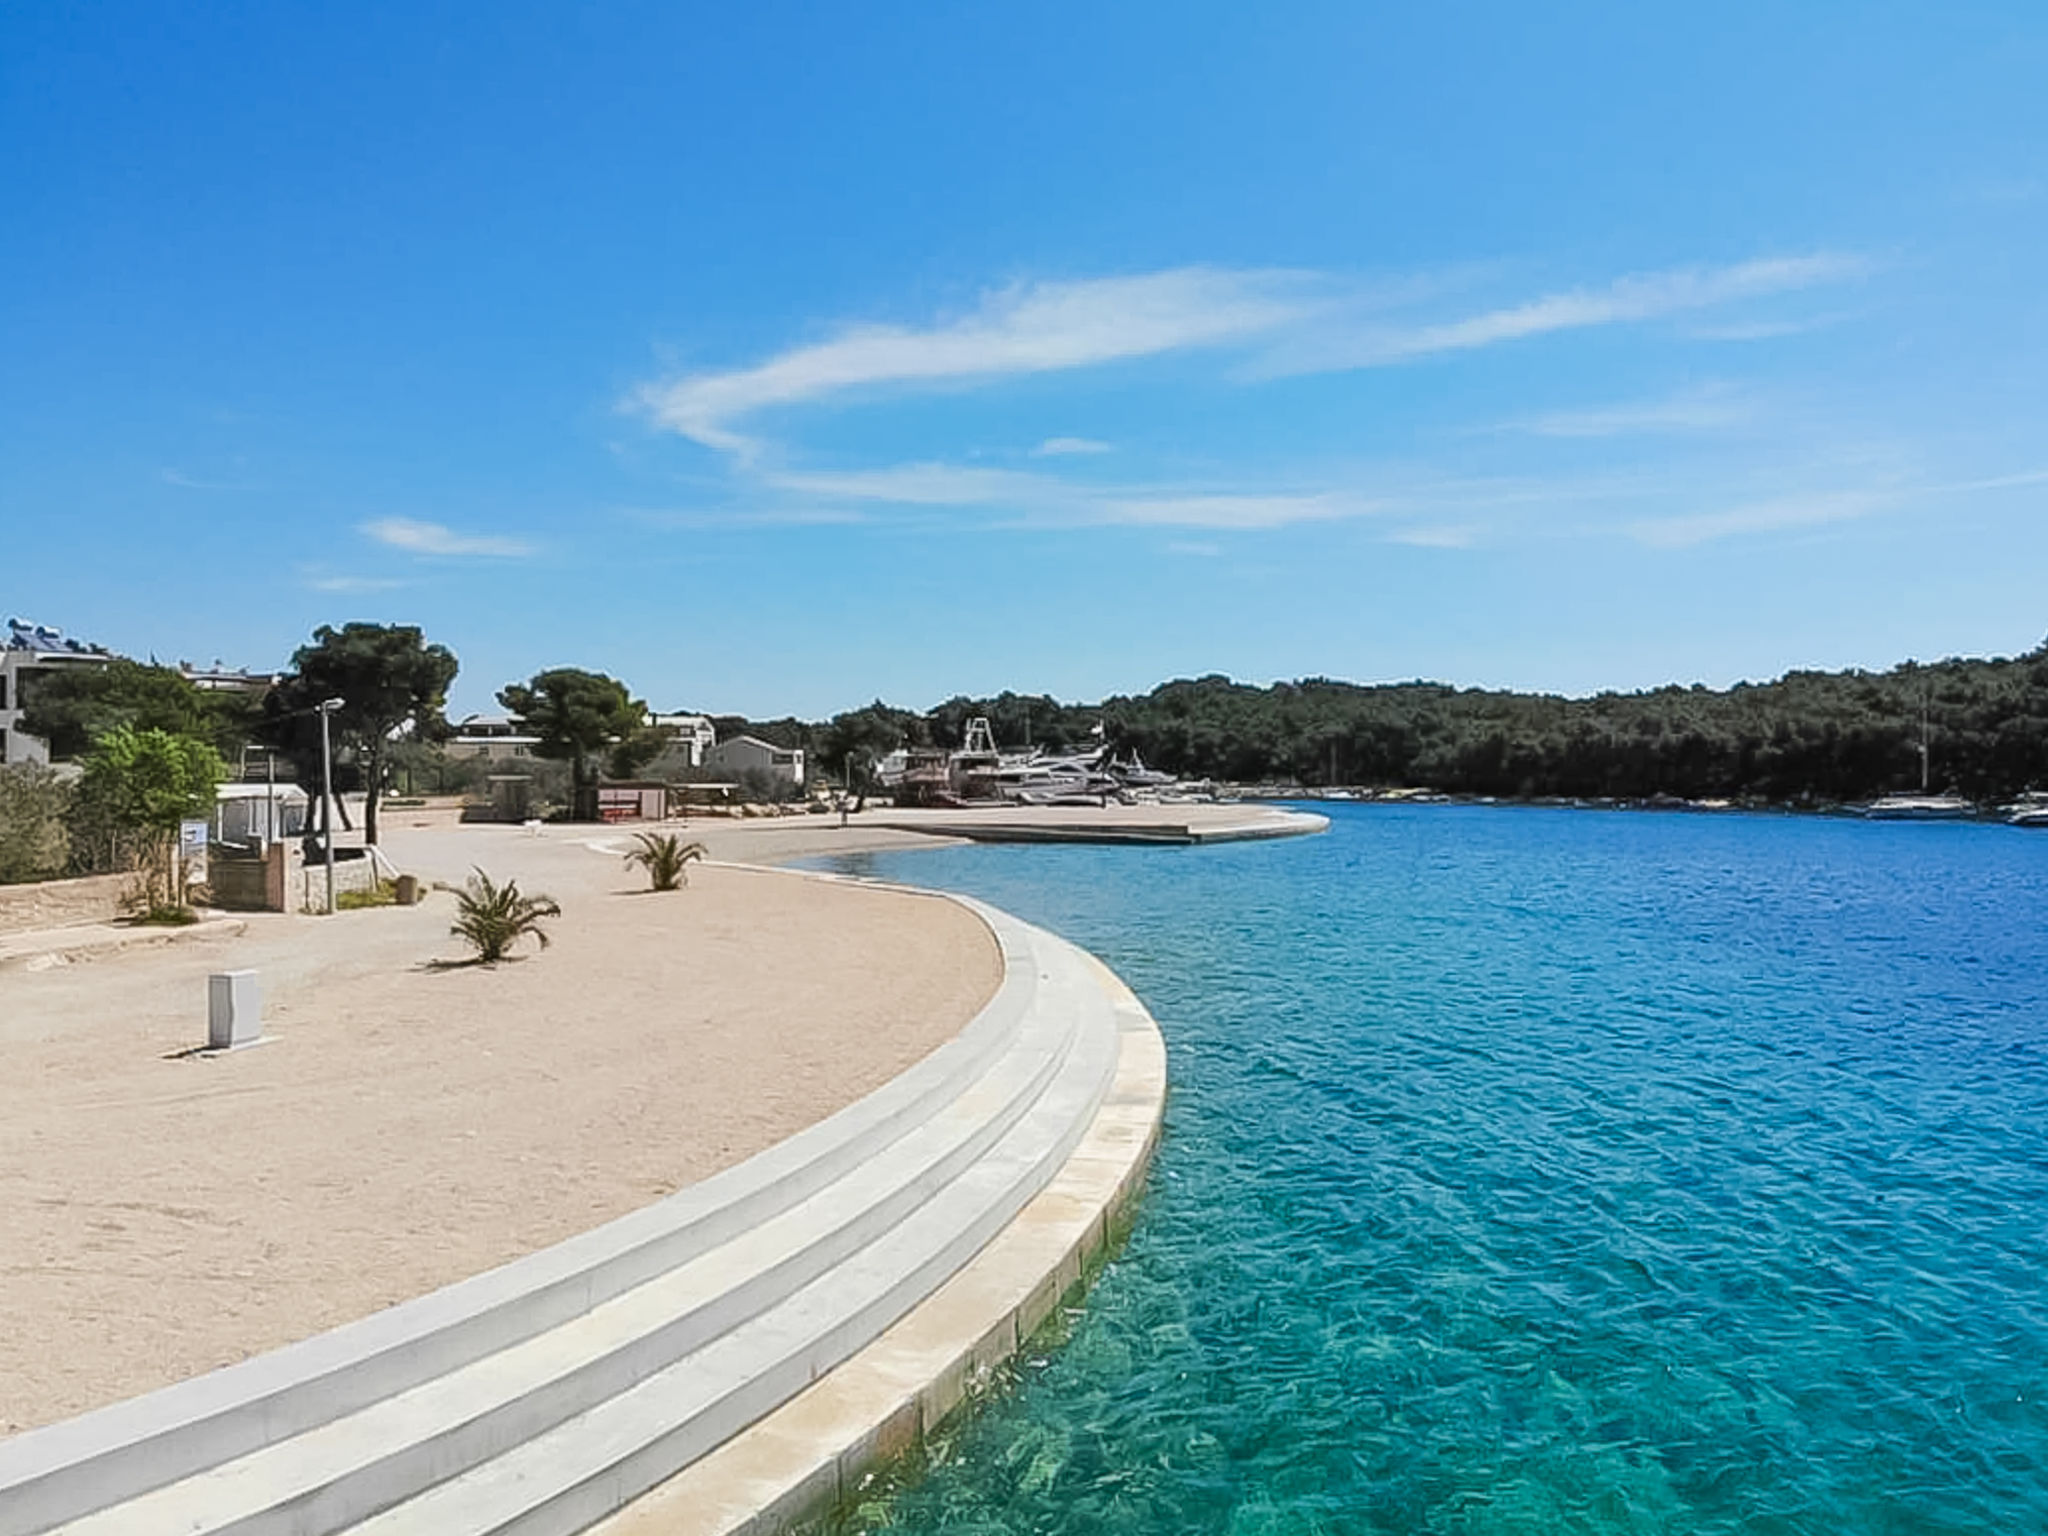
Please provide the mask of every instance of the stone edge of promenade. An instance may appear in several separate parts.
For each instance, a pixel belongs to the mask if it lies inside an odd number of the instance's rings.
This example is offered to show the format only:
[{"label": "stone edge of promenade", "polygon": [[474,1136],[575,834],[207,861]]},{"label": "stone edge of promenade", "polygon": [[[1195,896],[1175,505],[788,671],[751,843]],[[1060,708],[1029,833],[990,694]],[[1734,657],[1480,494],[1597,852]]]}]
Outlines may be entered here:
[{"label": "stone edge of promenade", "polygon": [[[1164,1092],[1164,1051],[1155,1025],[1126,987],[1087,952],[1052,939],[1101,990],[1099,1006],[1114,1020],[1114,1053],[1105,1088],[1049,1178],[996,1235],[867,1345],[733,1439],[607,1519],[618,1520],[675,1496],[667,1491],[698,1467],[750,1467],[739,1483],[761,1495],[722,1528],[766,1531],[788,1509],[811,1507],[871,1463],[901,1450],[966,1398],[995,1365],[1041,1324],[1105,1248],[1142,1175],[1158,1127]],[[922,896],[959,901],[992,925],[1005,955],[1006,981],[961,1038],[832,1118],[689,1191],[504,1267],[265,1356],[0,1443],[1,1485],[68,1465],[111,1469],[104,1457],[136,1454],[140,1491],[162,1483],[145,1469],[177,1440],[187,1460],[215,1438],[210,1419],[247,1398],[251,1410],[308,1372],[306,1387],[360,1355],[370,1362],[410,1343],[438,1355],[441,1330],[571,1287],[592,1253],[636,1248],[646,1228],[668,1222],[667,1210],[735,1182],[747,1186],[820,1135],[834,1141],[940,1067],[941,1059],[1037,993],[1035,940],[1020,951],[1006,931],[1035,932],[999,911],[940,893],[917,891]],[[789,1486],[761,1491],[762,1447],[793,1432],[815,1453]]]},{"label": "stone edge of promenade", "polygon": [[1088,817],[1039,816],[1029,821],[1006,819],[1003,810],[986,808],[905,816],[884,812],[870,824],[898,831],[987,843],[1129,845],[1145,846],[1204,845],[1241,841],[1259,841],[1319,834],[1329,829],[1329,817],[1317,813],[1258,806],[1234,817],[1175,820],[1167,807],[1145,818],[1106,821]]},{"label": "stone edge of promenade", "polygon": [[908,1456],[948,1419],[972,1408],[998,1370],[1083,1289],[1127,1235],[1161,1129],[1167,1083],[1165,1041],[1151,1015],[1115,974],[1090,955],[1098,981],[1114,1000],[1119,1024],[1119,1054],[1112,1084],[1088,1131],[1055,1177],[975,1258],[872,1343],[794,1398],[618,1512],[588,1528],[586,1536],[777,1536],[826,1516],[862,1492],[876,1473]]}]

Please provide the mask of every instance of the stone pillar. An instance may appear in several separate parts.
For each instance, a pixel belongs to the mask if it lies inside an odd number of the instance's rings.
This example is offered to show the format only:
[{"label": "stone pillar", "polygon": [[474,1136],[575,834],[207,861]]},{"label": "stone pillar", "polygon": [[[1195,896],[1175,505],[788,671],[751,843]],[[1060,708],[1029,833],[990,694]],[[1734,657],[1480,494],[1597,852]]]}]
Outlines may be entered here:
[{"label": "stone pillar", "polygon": [[266,910],[281,912],[289,911],[288,882],[290,862],[290,844],[282,840],[266,843],[264,855],[265,864],[264,905]]}]

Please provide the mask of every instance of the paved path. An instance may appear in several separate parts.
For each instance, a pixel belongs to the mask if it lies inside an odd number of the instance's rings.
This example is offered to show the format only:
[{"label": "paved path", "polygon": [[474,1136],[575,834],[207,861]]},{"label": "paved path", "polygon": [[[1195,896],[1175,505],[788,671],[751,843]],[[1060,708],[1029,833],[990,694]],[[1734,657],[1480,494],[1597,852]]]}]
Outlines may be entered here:
[{"label": "paved path", "polygon": [[186,926],[137,925],[124,923],[89,923],[0,935],[0,970],[15,968],[37,971],[122,950],[155,947],[181,942],[206,942],[237,936],[246,930],[246,920],[235,916],[211,916]]}]

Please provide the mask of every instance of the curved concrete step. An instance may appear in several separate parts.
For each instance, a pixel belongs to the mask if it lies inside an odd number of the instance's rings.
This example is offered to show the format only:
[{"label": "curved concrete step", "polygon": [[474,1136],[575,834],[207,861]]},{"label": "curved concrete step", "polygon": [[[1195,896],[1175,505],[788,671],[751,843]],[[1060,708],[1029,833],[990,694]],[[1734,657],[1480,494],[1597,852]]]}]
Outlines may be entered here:
[{"label": "curved concrete step", "polygon": [[[1049,1178],[1088,1120],[1115,1064],[1115,1021],[1082,953],[1001,913],[968,902],[989,923],[1003,951],[1005,977],[996,997],[956,1039],[868,1098],[741,1166],[556,1248],[269,1356],[0,1445],[0,1536],[55,1530],[317,1536],[371,1517],[370,1529],[574,1529],[568,1511],[605,1510],[670,1473],[864,1343],[961,1265]],[[546,1495],[521,1472],[536,1457],[554,1469]],[[505,1488],[531,1485],[530,1508],[506,1514]],[[727,1382],[708,1399],[680,1389]]]},{"label": "curved concrete step", "polygon": [[675,1365],[562,1425],[349,1530],[362,1536],[571,1536],[653,1487],[779,1405],[873,1340],[952,1275],[1004,1227],[1057,1171],[1089,1125],[1115,1068],[1118,1041],[1112,1029],[1088,1031],[1055,1087],[999,1148],[850,1262]]},{"label": "curved concrete step", "polygon": [[867,1157],[954,1097],[1009,1044],[1034,1007],[1041,980],[1028,930],[1005,914],[968,902],[988,923],[1002,953],[1004,976],[996,995],[957,1037],[873,1094],[759,1155],[655,1204],[511,1264],[266,1355],[0,1443],[0,1536],[27,1536],[331,1420],[543,1331],[697,1255],[824,1187],[848,1161]]},{"label": "curved concrete step", "polygon": [[394,1494],[448,1478],[603,1401],[751,1319],[852,1257],[943,1191],[1035,1107],[1071,1054],[1083,1012],[1056,984],[1005,1053],[966,1091],[919,1126],[818,1193],[722,1245],[568,1322],[356,1412],[61,1528],[69,1536],[113,1536],[139,1528],[212,1536],[275,1536],[338,1530],[393,1501]]}]

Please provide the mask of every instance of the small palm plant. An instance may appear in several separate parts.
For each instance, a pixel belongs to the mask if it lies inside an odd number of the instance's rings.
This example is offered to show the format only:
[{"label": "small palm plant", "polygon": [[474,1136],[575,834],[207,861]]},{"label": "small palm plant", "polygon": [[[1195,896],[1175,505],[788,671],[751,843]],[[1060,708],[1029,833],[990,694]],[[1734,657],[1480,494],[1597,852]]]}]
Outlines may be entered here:
[{"label": "small palm plant", "polygon": [[625,855],[626,863],[640,865],[647,871],[653,891],[670,891],[687,884],[686,867],[689,861],[705,859],[708,851],[701,842],[684,842],[678,834],[636,833],[637,847]]},{"label": "small palm plant", "polygon": [[463,890],[457,892],[458,918],[450,931],[473,947],[477,964],[492,964],[502,959],[520,939],[531,934],[544,949],[550,941],[539,920],[560,915],[560,907],[551,897],[522,895],[514,879],[499,885],[477,868]]}]

